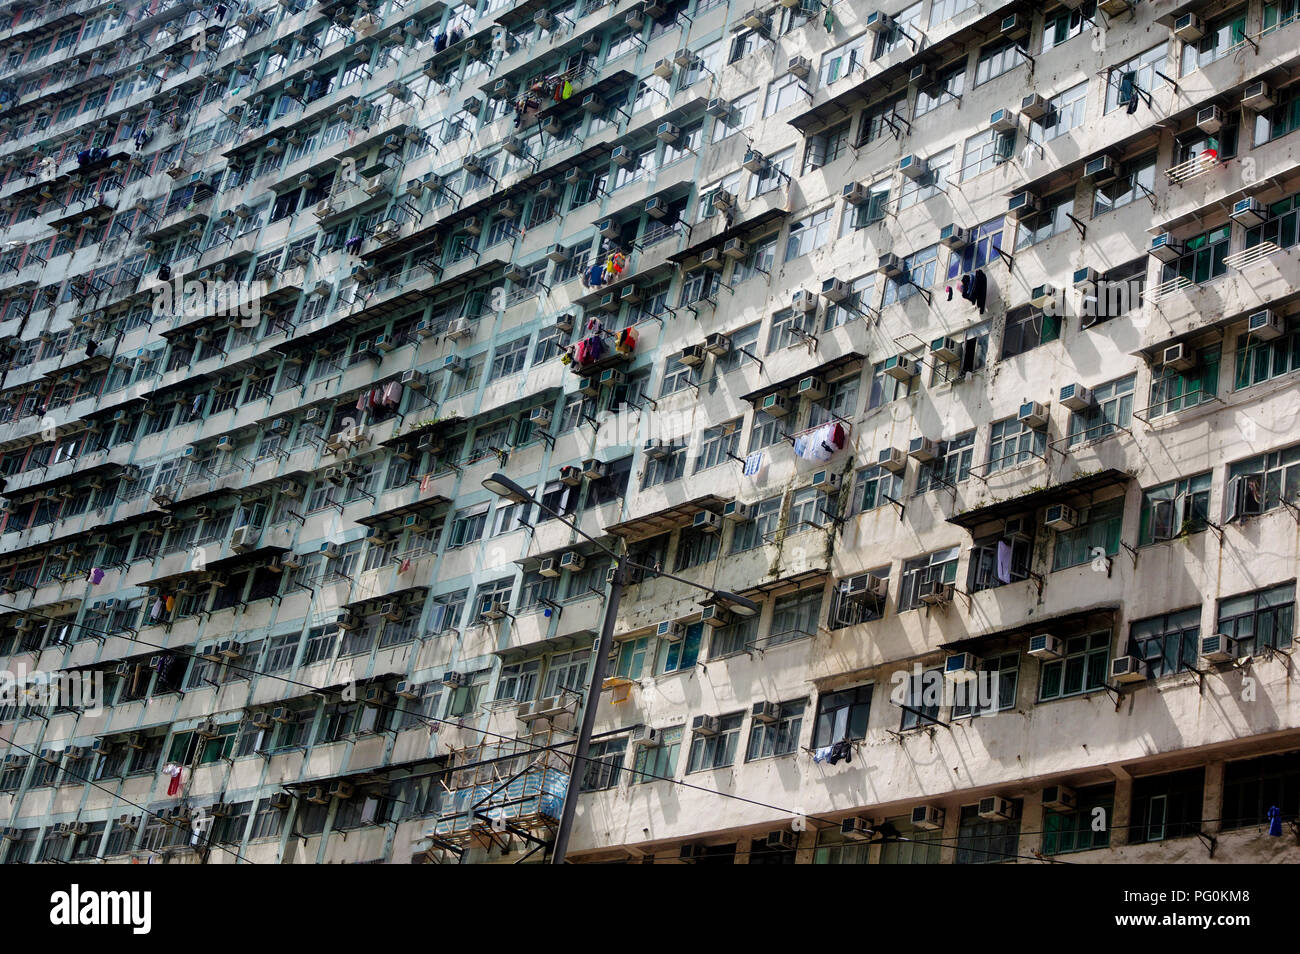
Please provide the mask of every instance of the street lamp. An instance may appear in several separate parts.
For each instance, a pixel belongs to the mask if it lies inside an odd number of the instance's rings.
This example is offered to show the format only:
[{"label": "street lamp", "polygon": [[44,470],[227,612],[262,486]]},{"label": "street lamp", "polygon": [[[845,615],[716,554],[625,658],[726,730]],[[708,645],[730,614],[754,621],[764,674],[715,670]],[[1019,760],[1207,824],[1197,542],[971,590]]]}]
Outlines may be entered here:
[{"label": "street lamp", "polygon": [[481,485],[496,495],[516,503],[534,504],[595,545],[614,560],[615,570],[604,612],[595,658],[591,666],[590,681],[583,705],[583,716],[575,746],[572,771],[565,793],[560,821],[552,848],[551,864],[564,864],[576,807],[581,766],[585,766],[596,715],[597,705],[605,674],[605,663],[612,645],[613,631],[623,591],[625,567],[646,571],[707,592],[711,601],[725,603],[736,616],[750,618],[759,615],[760,606],[747,598],[728,591],[717,590],[699,583],[646,567],[618,555],[611,549],[585,532],[573,522],[535,498],[515,481],[498,471],[484,479]]}]

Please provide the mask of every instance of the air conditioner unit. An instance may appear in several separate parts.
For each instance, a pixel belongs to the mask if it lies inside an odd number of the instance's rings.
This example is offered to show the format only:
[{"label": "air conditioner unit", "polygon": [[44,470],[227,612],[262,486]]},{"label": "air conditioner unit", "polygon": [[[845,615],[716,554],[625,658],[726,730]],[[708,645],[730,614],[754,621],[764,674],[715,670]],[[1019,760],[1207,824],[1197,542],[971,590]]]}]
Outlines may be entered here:
[{"label": "air conditioner unit", "polygon": [[962,355],[962,344],[951,337],[944,336],[933,340],[930,344],[930,354],[937,360],[949,363],[958,361]]},{"label": "air conditioner unit", "polygon": [[1092,158],[1085,163],[1083,177],[1095,183],[1100,183],[1112,180],[1118,175],[1118,164],[1110,155],[1103,155]]},{"label": "air conditioner unit", "polygon": [[1257,198],[1244,198],[1235,202],[1230,214],[1232,219],[1241,225],[1247,228],[1260,225],[1269,220],[1266,208]]},{"label": "air conditioner unit", "polygon": [[1018,412],[1018,422],[1032,429],[1038,429],[1046,426],[1048,422],[1048,409],[1044,404],[1034,401],[1028,401],[1021,405]]},{"label": "air conditioner unit", "polygon": [[951,249],[956,250],[964,249],[971,241],[971,230],[953,223],[946,225],[941,230],[939,239],[940,243]]},{"label": "air conditioner unit", "polygon": [[1283,319],[1271,310],[1266,309],[1252,314],[1248,317],[1246,330],[1247,334],[1263,341],[1273,340],[1281,336],[1285,330],[1285,325]]},{"label": "air conditioner unit", "polygon": [[895,26],[895,19],[890,15],[881,11],[874,11],[868,14],[866,21],[866,27],[870,32],[879,33],[884,33],[889,31]]},{"label": "air conditioner unit", "polygon": [[1077,511],[1065,504],[1053,504],[1048,507],[1045,514],[1044,524],[1051,529],[1063,532],[1075,529],[1079,523]]},{"label": "air conditioner unit", "polygon": [[1074,811],[1077,807],[1077,796],[1074,790],[1064,785],[1053,785],[1045,787],[1042,791],[1042,807],[1056,811]]},{"label": "air conditioner unit", "polygon": [[1018,127],[1018,114],[1004,108],[1001,108],[994,111],[990,116],[990,126],[995,130],[1001,132],[1015,131]]},{"label": "air conditioner unit", "polygon": [[1086,266],[1074,271],[1072,279],[1073,288],[1080,290],[1085,290],[1097,283],[1100,279],[1100,275],[1095,269]]},{"label": "air conditioner unit", "polygon": [[1031,636],[1029,640],[1028,654],[1040,659],[1051,660],[1060,658],[1064,653],[1064,641],[1051,633],[1040,633]]},{"label": "air conditioner unit", "polygon": [[926,159],[916,155],[906,155],[899,161],[899,170],[904,176],[915,180],[924,177],[928,171],[928,164]]},{"label": "air conditioner unit", "polygon": [[724,211],[731,208],[735,205],[736,201],[735,195],[729,191],[719,187],[709,194],[709,200],[712,207],[715,212]]},{"label": "air conditioner unit", "polygon": [[780,717],[780,705],[767,701],[760,701],[752,703],[751,712],[751,719],[756,722],[771,724],[778,721]]},{"label": "air conditioner unit", "polygon": [[682,624],[671,620],[666,620],[659,623],[656,628],[656,637],[671,641],[675,641],[679,640],[683,637],[685,628]]},{"label": "air conditioner unit", "polygon": [[1225,634],[1217,633],[1200,637],[1200,656],[1211,662],[1217,663],[1228,662],[1238,657],[1238,644],[1236,639]]},{"label": "air conditioner unit", "polygon": [[863,816],[857,816],[842,819],[840,829],[841,835],[848,840],[859,841],[867,841],[874,837],[876,831],[870,818]]},{"label": "air conditioner unit", "polygon": [[581,102],[581,106],[584,111],[591,113],[598,113],[604,110],[605,104],[602,98],[598,93],[591,92],[584,95]]},{"label": "air conditioner unit", "polygon": [[902,449],[890,447],[881,450],[878,456],[878,463],[880,467],[893,473],[903,473],[906,468],[907,455]]},{"label": "air conditioner unit", "polygon": [[988,796],[979,800],[978,807],[978,813],[981,818],[988,820],[1007,820],[1015,818],[1015,806],[1013,802],[999,796]]},{"label": "air conditioner unit", "polygon": [[899,381],[908,382],[916,378],[919,372],[917,362],[904,355],[895,355],[886,359],[882,366],[883,372]]},{"label": "air conditioner unit", "polygon": [[1274,106],[1275,102],[1270,88],[1266,82],[1258,81],[1246,85],[1243,93],[1242,106],[1247,109],[1256,112],[1262,112]]},{"label": "air conditioner unit", "polygon": [[789,406],[785,395],[778,393],[764,396],[759,405],[759,409],[770,416],[777,417],[784,417],[789,411]]},{"label": "air conditioner unit", "polygon": [[722,606],[715,604],[711,604],[702,608],[701,622],[712,627],[722,627],[730,624],[733,618],[729,610]]},{"label": "air conditioner unit", "polygon": [[731,114],[731,106],[726,100],[719,98],[714,98],[707,101],[705,110],[707,114],[715,118],[724,118]]},{"label": "air conditioner unit", "polygon": [[945,679],[954,682],[966,682],[977,678],[980,666],[980,660],[973,654],[968,652],[951,655],[945,661],[943,674]]},{"label": "air conditioner unit", "polygon": [[812,68],[811,61],[806,56],[797,55],[788,58],[786,74],[802,79],[806,79],[811,72]]},{"label": "air conditioner unit", "polygon": [[1189,350],[1186,344],[1178,343],[1162,349],[1161,365],[1179,371],[1187,371],[1195,367],[1197,362],[1195,353]]},{"label": "air conditioner unit", "polygon": [[751,505],[743,502],[733,500],[724,504],[722,514],[724,519],[732,520],[738,522],[743,522],[751,519],[752,511]]},{"label": "air conditioner unit", "polygon": [[937,580],[929,580],[921,582],[917,589],[917,593],[921,602],[927,605],[937,605],[946,603],[951,601],[954,588],[952,583],[943,583]]},{"label": "air conditioner unit", "polygon": [[1124,655],[1112,659],[1110,665],[1110,678],[1112,682],[1122,684],[1145,681],[1147,677],[1143,661],[1132,656]]},{"label": "air conditioner unit", "polygon": [[919,805],[912,808],[910,820],[913,827],[928,830],[937,830],[943,828],[944,818],[944,813],[942,809],[931,805]]},{"label": "air conditioner unit", "polygon": [[1028,191],[1023,191],[1013,195],[1008,201],[1008,214],[1014,217],[1018,217],[1032,214],[1040,210],[1040,201],[1037,195]]},{"label": "air conditioner unit", "polygon": [[1186,43],[1193,43],[1202,39],[1205,35],[1205,24],[1197,15],[1191,13],[1187,13],[1175,18],[1173,26],[1173,34]]},{"label": "air conditioner unit", "polygon": [[692,525],[695,529],[699,529],[708,532],[716,532],[720,531],[722,523],[722,519],[720,515],[706,510],[701,510],[696,513],[693,518]]},{"label": "air conditioner unit", "polygon": [[1196,118],[1196,125],[1202,131],[1212,135],[1218,133],[1222,128],[1225,121],[1224,109],[1216,105],[1211,105],[1198,110]]},{"label": "air conditioner unit", "polygon": [[1055,301],[1057,296],[1056,289],[1051,284],[1044,284],[1033,288],[1031,292],[1030,303],[1031,306],[1038,309],[1046,309]]},{"label": "air conditioner unit", "polygon": [[1062,387],[1059,394],[1059,403],[1071,411],[1082,412],[1092,407],[1095,403],[1093,394],[1089,388],[1077,383],[1071,383]]},{"label": "air conditioner unit", "polygon": [[901,277],[904,273],[905,269],[902,259],[897,255],[893,253],[884,253],[879,256],[877,270],[881,273],[889,277],[894,278]]},{"label": "air conditioner unit", "polygon": [[938,441],[924,437],[917,437],[910,440],[908,452],[909,456],[922,462],[930,462],[936,459],[940,454],[940,446]]},{"label": "air conditioner unit", "polygon": [[[468,318],[461,317],[450,322],[445,333],[446,337],[457,340],[473,337],[473,326]],[[450,370],[460,370],[462,366],[454,366],[444,361],[444,367]],[[446,356],[450,358],[460,356]]]},{"label": "air conditioner unit", "polygon": [[707,715],[698,715],[693,717],[691,727],[691,732],[696,735],[708,737],[717,735],[720,730],[720,721],[717,716]]}]

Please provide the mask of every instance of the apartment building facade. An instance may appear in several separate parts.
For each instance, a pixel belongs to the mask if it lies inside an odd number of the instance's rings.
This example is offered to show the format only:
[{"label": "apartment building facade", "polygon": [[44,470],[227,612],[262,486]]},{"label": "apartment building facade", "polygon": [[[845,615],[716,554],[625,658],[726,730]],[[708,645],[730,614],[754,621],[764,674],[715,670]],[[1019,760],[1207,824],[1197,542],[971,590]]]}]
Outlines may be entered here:
[{"label": "apartment building facade", "polygon": [[[586,862],[928,863],[1290,860],[1294,851],[1266,831],[1300,814],[1300,723],[1290,696],[1300,462],[1296,399],[1300,80],[1295,2],[995,4],[925,1],[899,9],[678,2],[289,3],[9,4],[0,38],[0,206],[6,243],[0,256],[1,646],[9,666],[103,685],[101,705],[4,699],[0,791],[5,861],[514,863],[547,859],[567,793],[577,798],[569,860]],[[598,696],[587,696],[607,613],[614,641]],[[598,706],[587,760],[572,758],[583,704]],[[500,471],[536,499],[514,502],[482,486]],[[611,567],[635,562],[611,606]],[[720,590],[761,607],[742,618]]]}]

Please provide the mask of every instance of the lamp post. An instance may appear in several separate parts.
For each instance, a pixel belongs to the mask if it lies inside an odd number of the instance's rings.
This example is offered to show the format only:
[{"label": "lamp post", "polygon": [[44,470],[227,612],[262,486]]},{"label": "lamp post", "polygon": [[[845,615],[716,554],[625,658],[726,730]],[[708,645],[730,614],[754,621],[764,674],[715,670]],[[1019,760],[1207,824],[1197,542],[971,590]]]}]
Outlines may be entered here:
[{"label": "lamp post", "polygon": [[495,473],[482,481],[484,487],[499,496],[517,503],[535,504],[544,511],[562,522],[611,557],[614,561],[615,572],[605,607],[594,659],[590,668],[590,679],[583,703],[583,714],[573,756],[573,768],[565,792],[561,816],[552,848],[551,864],[564,864],[577,804],[580,781],[584,772],[605,672],[606,661],[612,646],[614,628],[623,593],[625,568],[641,569],[707,592],[713,600],[725,603],[739,616],[750,617],[757,615],[761,607],[752,601],[733,593],[715,590],[702,584],[649,568],[621,557],[608,547],[585,532],[573,522],[535,498],[517,483],[501,473]]}]

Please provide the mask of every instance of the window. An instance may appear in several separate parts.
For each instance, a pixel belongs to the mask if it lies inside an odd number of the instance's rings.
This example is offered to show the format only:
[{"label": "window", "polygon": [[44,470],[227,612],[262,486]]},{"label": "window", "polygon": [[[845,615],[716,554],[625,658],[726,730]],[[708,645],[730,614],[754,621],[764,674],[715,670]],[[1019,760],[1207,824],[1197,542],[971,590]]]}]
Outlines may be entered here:
[{"label": "window", "polygon": [[885,362],[881,362],[874,365],[872,375],[868,409],[873,409],[900,398],[907,397],[911,392],[916,379],[912,378],[901,380],[885,372]]},{"label": "window", "polygon": [[1156,154],[1150,153],[1125,162],[1114,179],[1095,188],[1092,214],[1094,218],[1123,207],[1140,198],[1147,198],[1154,195],[1156,168]]},{"label": "window", "polygon": [[778,528],[782,502],[782,495],[767,498],[751,505],[751,516],[749,520],[735,522],[730,551],[733,554],[749,550],[771,541],[771,537]]},{"label": "window", "polygon": [[887,29],[875,34],[871,56],[872,60],[880,58],[893,50],[905,40],[911,50],[914,54],[918,48],[917,36],[920,31],[920,18],[922,3],[918,2],[893,15],[894,21]]},{"label": "window", "polygon": [[[849,283],[849,296],[839,303],[828,303],[825,310],[822,330],[827,331],[863,317],[866,313],[863,306],[869,307],[872,300],[876,274],[872,273],[858,278]],[[845,215],[846,222],[849,217]]]},{"label": "window", "polygon": [[709,659],[716,659],[744,651],[756,640],[758,629],[758,617],[735,617],[731,623],[713,629],[709,651]]},{"label": "window", "polygon": [[1045,458],[1047,437],[1046,428],[1032,428],[1016,416],[994,422],[991,427],[987,473],[991,474],[1035,459]]},{"label": "window", "polygon": [[633,770],[635,783],[644,783],[673,778],[676,770],[676,764],[681,745],[684,727],[678,726],[660,731],[660,743],[656,746],[643,746],[638,749]]},{"label": "window", "polygon": [[819,700],[811,748],[819,749],[843,740],[858,740],[865,739],[872,697],[873,685],[869,683],[853,688],[822,694]]},{"label": "window", "polygon": [[1039,119],[1033,121],[1031,128],[1039,134],[1034,137],[1038,142],[1049,142],[1066,134],[1083,123],[1085,117],[1088,82],[1086,81],[1067,90],[1048,100],[1046,113]]},{"label": "window", "polygon": [[660,391],[660,398],[691,388],[699,387],[699,373],[698,366],[693,366],[682,363],[674,356],[670,356],[666,361]]},{"label": "window", "polygon": [[1284,136],[1300,128],[1300,96],[1290,93],[1273,107],[1256,115],[1254,142],[1259,145]]},{"label": "window", "polygon": [[860,114],[856,146],[861,147],[881,139],[885,136],[892,134],[897,140],[905,126],[901,122],[906,106],[906,97],[899,95],[871,105],[864,109]]},{"label": "window", "polygon": [[976,682],[967,682],[956,687],[956,698],[951,713],[951,718],[976,717],[996,711],[1002,711],[1014,708],[1017,696],[1020,660],[1018,651],[983,657],[979,670],[989,674],[995,694],[987,698],[979,694]]},{"label": "window", "polygon": [[804,95],[801,78],[794,75],[786,75],[775,80],[770,84],[767,91],[762,115],[765,118],[793,105]]},{"label": "window", "polygon": [[951,280],[985,267],[1000,258],[998,252],[1002,245],[1005,222],[1004,218],[1000,217],[984,223],[975,228],[972,241],[959,251],[954,251],[949,257],[946,278]]},{"label": "window", "polygon": [[993,128],[989,128],[967,139],[964,148],[960,177],[961,181],[966,181],[1007,161],[1013,156],[1016,136],[1015,130],[1003,131]]},{"label": "window", "polygon": [[1073,189],[1044,199],[1042,211],[1021,218],[1017,232],[1016,251],[1031,247],[1074,227],[1070,217],[1073,211],[1075,198]]},{"label": "window", "polygon": [[1167,41],[1125,62],[1111,68],[1107,74],[1106,93],[1104,111],[1108,113],[1120,107],[1126,107],[1129,112],[1135,112],[1142,100],[1138,92],[1152,93],[1164,87],[1166,81],[1161,73],[1167,72],[1169,45]]},{"label": "window", "polygon": [[1017,44],[1013,41],[1001,41],[984,48],[981,52],[977,61],[975,81],[976,87],[1015,68],[1024,62],[1024,56]]},{"label": "window", "polygon": [[[1300,369],[1300,321],[1293,318],[1286,321],[1284,335],[1270,341],[1251,334],[1242,334],[1237,337],[1236,359],[1234,377],[1234,388],[1239,390]],[[1218,366],[1216,349],[1214,369],[1217,373]]]},{"label": "window", "polygon": [[493,604],[504,604],[508,609],[510,602],[510,595],[513,588],[513,579],[508,577],[480,585],[475,594],[473,612],[473,619],[478,622],[483,622],[483,614],[492,609]]},{"label": "window", "polygon": [[690,569],[713,561],[719,553],[720,534],[702,529],[686,528],[680,532],[674,570],[676,572]]},{"label": "window", "polygon": [[1061,316],[1045,314],[1043,310],[1031,305],[1027,305],[1008,311],[1004,328],[1002,347],[1002,360],[1015,357],[1041,345],[1059,339],[1061,330]]},{"label": "window", "polygon": [[567,653],[558,653],[552,656],[548,662],[543,692],[543,696],[559,695],[564,689],[575,693],[581,693],[587,689],[587,674],[591,656],[591,648],[587,647]]},{"label": "window", "polygon": [[[745,258],[737,261],[731,276],[731,284],[734,286],[758,275],[770,275],[775,263],[777,244],[777,235],[772,235],[767,239],[752,243]],[[736,353],[734,349],[720,359],[719,363]],[[731,370],[732,366],[728,365],[724,370]],[[739,358],[746,358],[742,353]]]},{"label": "window", "polygon": [[1267,825],[1269,821],[1269,809],[1275,806],[1281,809],[1283,818],[1294,818],[1300,805],[1300,751],[1226,763],[1224,772],[1222,820],[1221,828],[1225,830]]},{"label": "window", "polygon": [[673,448],[665,457],[646,459],[641,488],[645,489],[681,478],[684,474],[687,455],[685,449],[681,447]]},{"label": "window", "polygon": [[1205,33],[1201,40],[1183,44],[1181,66],[1183,76],[1204,67],[1236,50],[1246,40],[1246,8],[1242,7],[1218,17],[1206,24]]},{"label": "window", "polygon": [[617,646],[614,673],[616,677],[635,681],[643,677],[646,670],[646,661],[654,641],[649,636],[621,641]]},{"label": "window", "polygon": [[1204,768],[1198,768],[1180,772],[1134,779],[1130,816],[1129,843],[1136,844],[1190,836],[1200,831],[1204,791]]},{"label": "window", "polygon": [[1087,563],[1097,556],[1115,556],[1118,552],[1122,528],[1123,500],[1123,496],[1082,508],[1078,512],[1078,525],[1074,530],[1056,532],[1053,571]]},{"label": "window", "polygon": [[918,471],[916,494],[926,493],[930,490],[951,487],[966,480],[969,476],[974,446],[975,431],[971,430],[950,440],[938,442],[938,452],[934,460],[922,463]]},{"label": "window", "polygon": [[753,92],[736,98],[731,104],[727,115],[715,119],[711,133],[711,142],[715,143],[732,134],[751,125],[756,117],[758,105],[758,91]]},{"label": "window", "polygon": [[901,503],[903,492],[903,475],[891,472],[877,465],[872,465],[859,470],[855,478],[853,494],[850,504],[850,513],[861,513],[888,505],[891,501]]},{"label": "window", "polygon": [[493,358],[491,372],[493,380],[512,374],[524,369],[526,364],[529,344],[529,336],[524,336],[498,347]]},{"label": "window", "polygon": [[1109,657],[1110,633],[1106,631],[1092,634],[1072,637],[1065,641],[1064,653],[1061,659],[1041,663],[1040,669],[1040,684],[1038,700],[1042,702],[1090,692],[1105,687]]},{"label": "window", "polygon": [[718,731],[711,735],[693,734],[688,758],[687,773],[730,767],[735,761],[743,718],[743,713],[734,713],[719,717]]},{"label": "window", "polygon": [[942,697],[943,677],[941,668],[933,668],[924,672],[907,676],[902,706],[901,731],[931,725],[937,721]]},{"label": "window", "polygon": [[1175,261],[1164,264],[1162,271],[1162,283],[1181,277],[1198,285],[1224,274],[1228,270],[1224,260],[1229,253],[1231,227],[1226,225],[1187,239],[1183,246],[1183,254]]},{"label": "window", "polygon": [[788,181],[794,159],[794,147],[767,157],[767,162],[761,172],[750,176],[747,193],[747,197],[752,199],[778,188],[783,182]]},{"label": "window", "polygon": [[1110,436],[1118,429],[1127,429],[1131,422],[1133,392],[1135,375],[1092,388],[1093,404],[1087,410],[1072,412],[1068,433],[1069,447]]},{"label": "window", "polygon": [[1033,549],[1033,539],[1027,535],[1004,536],[995,535],[974,541],[968,566],[968,585],[970,592],[976,592],[1028,579]]},{"label": "window", "polygon": [[1143,492],[1139,546],[1173,539],[1187,534],[1203,531],[1207,526],[1212,475],[1209,471],[1196,476],[1166,483]]},{"label": "window", "polygon": [[788,262],[823,247],[831,237],[831,221],[835,206],[830,206],[791,224],[788,236],[784,261]]},{"label": "window", "polygon": [[616,787],[619,783],[627,745],[627,737],[593,741],[588,750],[588,756],[581,791],[598,791]]},{"label": "window", "polygon": [[774,314],[769,331],[766,353],[770,354],[775,351],[791,347],[804,342],[808,333],[809,318],[807,314],[788,308]]},{"label": "window", "polygon": [[1008,819],[989,820],[980,816],[978,805],[961,806],[955,864],[992,864],[1015,860],[1018,853],[1021,802],[1017,800],[1011,803],[1013,807],[1012,818]]},{"label": "window", "polygon": [[857,69],[864,68],[866,63],[865,48],[871,38],[870,34],[864,34],[823,54],[820,64],[819,75],[820,84],[824,86],[849,75]]},{"label": "window", "polygon": [[904,302],[923,289],[928,289],[935,284],[938,267],[938,244],[923,249],[909,255],[903,261],[903,273],[900,277],[887,279],[884,287],[883,306]]},{"label": "window", "polygon": [[451,521],[451,529],[448,542],[448,548],[452,549],[470,545],[482,538],[486,525],[490,505],[486,503],[455,513]]},{"label": "window", "polygon": [[1246,230],[1245,248],[1252,248],[1264,242],[1272,242],[1280,248],[1292,248],[1300,239],[1300,193],[1269,205],[1267,209],[1268,221]]},{"label": "window", "polygon": [[802,638],[815,635],[820,614],[823,593],[820,586],[782,596],[776,600],[773,610],[770,632],[764,648],[770,648]]},{"label": "window", "polygon": [[[1043,854],[1048,856],[1108,847],[1110,838],[1110,822],[1113,812],[1114,786],[1109,784],[1076,790],[1077,805],[1070,811],[1044,810]],[[1099,829],[1094,823],[1098,817],[1103,821]]]},{"label": "window", "polygon": [[1178,673],[1184,669],[1196,669],[1199,652],[1199,637],[1201,610],[1198,606],[1179,612],[1136,621],[1131,625],[1128,655],[1144,661],[1148,678],[1157,678]]},{"label": "window", "polygon": [[833,162],[843,155],[850,145],[851,121],[847,119],[839,123],[809,137],[806,145],[802,172],[806,174]]},{"label": "window", "polygon": [[[947,102],[962,96],[965,90],[966,62],[962,61],[940,72],[933,85],[918,89],[913,119],[917,119]],[[935,10],[940,6],[941,2],[935,4]]]},{"label": "window", "polygon": [[942,585],[955,583],[960,547],[952,547],[904,562],[902,582],[899,598],[899,612],[913,609],[923,605],[920,598],[925,589],[934,584]]},{"label": "window", "polygon": [[705,429],[700,440],[700,448],[695,464],[694,473],[731,461],[737,455],[743,419],[739,418]]},{"label": "window", "polygon": [[1300,501],[1300,445],[1236,463],[1229,467],[1227,493],[1228,521],[1233,522],[1246,516],[1268,512],[1280,506],[1282,500]]},{"label": "window", "polygon": [[1236,639],[1238,656],[1253,655],[1264,647],[1283,649],[1290,647],[1294,637],[1295,583],[1290,583],[1223,600],[1219,602],[1217,632]]},{"label": "window", "polygon": [[803,716],[807,703],[806,698],[783,703],[778,706],[775,721],[767,722],[751,719],[751,726],[746,755],[746,762],[758,759],[792,754],[797,751]]},{"label": "window", "polygon": [[1081,34],[1085,23],[1092,23],[1096,21],[1094,0],[1087,0],[1078,9],[1058,11],[1047,16],[1044,21],[1042,52],[1046,53],[1053,48]]},{"label": "window", "polygon": [[926,159],[926,172],[916,178],[904,178],[898,201],[898,210],[904,210],[942,193],[951,173],[955,155],[955,149],[951,148]]}]

